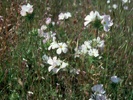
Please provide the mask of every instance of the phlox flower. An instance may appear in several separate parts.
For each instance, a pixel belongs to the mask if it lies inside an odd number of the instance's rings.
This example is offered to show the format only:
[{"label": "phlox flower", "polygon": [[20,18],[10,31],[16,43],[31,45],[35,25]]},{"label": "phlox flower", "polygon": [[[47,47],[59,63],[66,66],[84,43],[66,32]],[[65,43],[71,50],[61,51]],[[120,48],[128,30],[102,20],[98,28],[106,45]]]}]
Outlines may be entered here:
[{"label": "phlox flower", "polygon": [[53,60],[50,56],[49,59],[47,61],[48,64],[50,65],[48,69],[49,73],[51,70],[55,73],[59,73],[57,72],[61,69],[67,68],[65,67],[68,66],[68,63],[65,62],[60,60],[61,59],[57,59],[56,55],[54,58],[53,56]]},{"label": "phlox flower", "polygon": [[58,43],[55,41],[53,41],[48,48],[48,50],[55,49],[59,47]]},{"label": "phlox flower", "polygon": [[97,94],[104,94],[105,92],[104,88],[103,90],[103,85],[102,84],[99,84],[95,85],[91,88],[93,92],[95,92]]},{"label": "phlox flower", "polygon": [[105,93],[105,89],[104,91],[103,86],[102,84],[96,84],[98,85],[94,85],[92,88],[92,92],[93,90],[94,94],[92,94],[90,99],[88,100],[111,100],[109,99],[108,99]]},{"label": "phlox flower", "polygon": [[103,48],[104,46],[104,40],[101,40],[100,37],[96,37],[98,38],[92,40],[92,44],[94,42],[95,45],[96,43],[95,47]]},{"label": "phlox flower", "polygon": [[58,16],[59,21],[60,20],[64,20],[65,17],[63,13],[60,13]]},{"label": "phlox flower", "polygon": [[65,12],[67,13],[61,13],[58,15],[58,19],[61,20],[67,19],[73,16],[71,14],[70,12]]},{"label": "phlox flower", "polygon": [[81,53],[86,54],[88,51],[88,49],[91,49],[91,41],[85,41],[84,44],[81,45],[81,49],[82,47],[81,52]]},{"label": "phlox flower", "polygon": [[104,31],[108,32],[110,29],[110,28],[113,24],[113,23],[109,15],[103,15],[103,18],[101,22],[103,24],[104,30]]},{"label": "phlox flower", "polygon": [[56,68],[55,67],[60,65],[61,63],[61,61],[57,59],[56,55],[54,58],[53,56],[53,60],[50,56],[49,59],[47,61],[48,64],[50,65],[48,69],[49,73],[51,70],[56,70]]},{"label": "phlox flower", "polygon": [[62,52],[65,53],[68,51],[67,47],[69,47],[65,44],[67,43],[58,43],[58,48],[57,46],[58,49],[56,51],[57,54],[61,54]]},{"label": "phlox flower", "polygon": [[100,12],[94,11],[96,12],[92,11],[91,11],[89,15],[86,16],[84,20],[85,20],[84,25],[85,26],[86,26],[91,22],[95,21],[96,19],[101,20],[102,18],[102,16],[98,13]]},{"label": "phlox flower", "polygon": [[110,2],[110,0],[107,0],[108,5]]},{"label": "phlox flower", "polygon": [[91,56],[98,57],[99,55],[98,49],[93,49],[95,48],[91,49],[88,51],[89,56],[90,55]]},{"label": "phlox flower", "polygon": [[70,18],[68,17],[72,17],[72,16],[70,12],[68,12],[64,13],[65,20],[66,19]]},{"label": "phlox flower", "polygon": [[28,14],[26,13],[31,14],[33,11],[33,5],[31,5],[28,3],[27,5],[23,5],[22,4],[20,13],[22,16],[26,16]]},{"label": "phlox flower", "polygon": [[112,82],[114,83],[118,83],[120,80],[121,79],[116,76],[112,76],[111,79]]},{"label": "phlox flower", "polygon": [[115,10],[118,6],[117,4],[113,4],[112,6]]}]

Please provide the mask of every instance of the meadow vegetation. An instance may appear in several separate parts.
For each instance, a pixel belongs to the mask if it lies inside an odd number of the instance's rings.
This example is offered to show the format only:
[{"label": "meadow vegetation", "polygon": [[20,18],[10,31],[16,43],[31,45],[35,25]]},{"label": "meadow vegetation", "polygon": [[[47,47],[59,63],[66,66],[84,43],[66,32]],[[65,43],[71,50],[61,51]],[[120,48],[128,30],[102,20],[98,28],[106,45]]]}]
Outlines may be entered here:
[{"label": "meadow vegetation", "polygon": [[[1,0],[0,3],[0,100],[133,100],[133,30],[133,1],[129,0]],[[29,2],[29,11],[22,12],[22,6],[25,5],[23,10]],[[92,15],[89,13],[92,12]]]}]

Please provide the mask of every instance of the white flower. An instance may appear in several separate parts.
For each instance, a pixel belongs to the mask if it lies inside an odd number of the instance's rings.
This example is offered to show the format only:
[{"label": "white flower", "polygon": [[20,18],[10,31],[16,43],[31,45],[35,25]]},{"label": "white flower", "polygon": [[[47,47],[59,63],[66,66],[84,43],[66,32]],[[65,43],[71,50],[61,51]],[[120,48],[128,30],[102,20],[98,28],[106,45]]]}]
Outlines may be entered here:
[{"label": "white flower", "polygon": [[48,48],[48,50],[55,49],[59,47],[58,43],[55,41],[53,41]]},{"label": "white flower", "polygon": [[110,29],[110,28],[113,24],[113,23],[109,15],[103,15],[103,20],[101,21],[102,25],[103,23],[104,31],[108,32]]},{"label": "white flower", "polygon": [[89,41],[85,41],[84,44],[87,48],[87,49],[91,49],[91,45],[92,41],[90,39]]},{"label": "white flower", "polygon": [[26,13],[31,14],[33,11],[33,5],[30,5],[29,3],[26,5],[21,6],[21,9],[20,13],[22,16],[26,16],[28,14]]},{"label": "white flower", "polygon": [[66,68],[67,65],[68,67],[68,63],[62,62],[61,67],[60,65],[60,69],[65,68]]},{"label": "white flower", "polygon": [[104,46],[104,40],[101,40],[100,37],[95,38],[97,39],[93,39],[93,42],[96,42],[96,47],[103,48]]},{"label": "white flower", "polygon": [[65,17],[63,13],[60,13],[58,16],[59,21],[60,20],[64,20]]},{"label": "white flower", "polygon": [[108,5],[110,2],[110,0],[107,0]]},{"label": "white flower", "polygon": [[95,11],[96,12],[91,11],[89,15],[86,16],[84,20],[85,20],[84,25],[85,26],[86,26],[91,22],[95,21],[97,19],[101,20],[102,18],[102,16],[100,16],[99,12]]},{"label": "white flower", "polygon": [[52,70],[56,70],[56,68],[55,67],[60,65],[61,63],[61,61],[57,59],[56,55],[54,58],[53,56],[53,60],[50,56],[47,62],[50,66],[49,65],[48,71],[50,72]]},{"label": "white flower", "polygon": [[48,70],[50,73],[51,69],[54,73],[59,73],[57,72],[61,69],[67,68],[65,67],[68,66],[68,63],[66,63],[62,61],[59,59],[57,59],[56,55],[54,58],[53,56],[53,60],[50,56],[47,62],[50,66],[49,66]]},{"label": "white flower", "polygon": [[73,17],[72,16],[70,12],[65,12],[67,13],[61,13],[58,15],[58,19],[61,20],[68,19],[69,17]]},{"label": "white flower", "polygon": [[96,49],[90,49],[88,52],[89,55],[91,56],[98,57],[99,55],[98,50]]},{"label": "white flower", "polygon": [[104,88],[103,90],[103,85],[102,84],[98,84],[92,87],[92,91],[98,94],[104,94],[105,92]]},{"label": "white flower", "polygon": [[69,19],[67,18],[72,17],[71,13],[69,12],[65,13],[64,14],[65,19]]},{"label": "white flower", "polygon": [[58,47],[56,48],[58,48],[56,52],[57,54],[61,54],[62,52],[65,53],[68,51],[67,47],[69,47],[65,44],[67,43],[58,43]]},{"label": "white flower", "polygon": [[117,4],[113,4],[112,6],[115,10],[118,6]]},{"label": "white flower", "polygon": [[87,46],[83,44],[82,46],[81,44],[81,49],[82,47],[81,52],[81,53],[86,54],[88,51]]},{"label": "white flower", "polygon": [[116,76],[112,76],[111,79],[112,82],[114,83],[118,83],[120,80],[121,79]]}]

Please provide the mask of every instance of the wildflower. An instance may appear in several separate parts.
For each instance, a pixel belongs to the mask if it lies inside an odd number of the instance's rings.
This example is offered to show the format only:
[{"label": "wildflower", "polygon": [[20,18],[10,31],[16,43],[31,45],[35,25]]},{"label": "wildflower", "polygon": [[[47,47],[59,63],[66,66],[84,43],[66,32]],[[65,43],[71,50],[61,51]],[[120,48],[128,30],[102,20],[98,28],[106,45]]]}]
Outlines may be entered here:
[{"label": "wildflower", "polygon": [[91,98],[88,100],[109,100],[111,99],[107,99],[106,95],[96,94],[91,95]]},{"label": "wildflower", "polygon": [[68,17],[72,17],[72,16],[70,12],[68,12],[64,13],[65,20],[66,19],[70,18]]},{"label": "wildflower", "polygon": [[101,22],[103,24],[104,30],[104,31],[108,32],[110,29],[110,28],[113,24],[113,23],[109,15],[103,15],[103,18]]},{"label": "wildflower", "polygon": [[22,16],[26,16],[28,14],[26,13],[31,14],[33,11],[33,5],[30,5],[29,3],[26,5],[21,6],[21,9],[20,13]]},{"label": "wildflower", "polygon": [[112,6],[115,10],[118,6],[117,4],[113,4]]},{"label": "wildflower", "polygon": [[67,13],[61,13],[58,15],[58,19],[61,20],[67,19],[73,16],[71,14],[70,12],[65,12]]},{"label": "wildflower", "polygon": [[96,84],[98,85],[94,85],[92,88],[92,91],[96,93],[97,94],[104,94],[105,92],[104,88],[103,90],[103,85],[101,84]]},{"label": "wildflower", "polygon": [[48,48],[48,50],[55,49],[59,47],[58,43],[55,41],[53,41]]},{"label": "wildflower", "polygon": [[66,68],[67,65],[68,67],[68,63],[62,62],[61,67],[60,65],[60,69],[65,68]]},{"label": "wildflower", "polygon": [[56,70],[56,68],[55,67],[60,65],[61,63],[61,61],[57,59],[56,55],[54,58],[53,56],[53,60],[50,56],[47,62],[50,66],[49,65],[48,71],[50,72],[52,70]]},{"label": "wildflower", "polygon": [[84,25],[85,26],[86,26],[91,22],[95,21],[96,19],[101,20],[102,18],[102,16],[100,16],[99,12],[95,11],[96,12],[91,11],[89,15],[86,16],[84,20],[85,20]]},{"label": "wildflower", "polygon": [[68,51],[67,47],[69,47],[65,44],[67,43],[58,43],[58,47],[56,48],[58,48],[56,52],[57,54],[61,54],[62,52],[65,53]]},{"label": "wildflower", "polygon": [[68,63],[66,63],[62,61],[59,59],[57,59],[56,55],[54,58],[53,56],[53,60],[50,56],[47,62],[50,66],[49,66],[48,70],[50,73],[51,69],[54,73],[59,73],[57,72],[61,69],[67,68],[65,67],[68,66]]},{"label": "wildflower", "polygon": [[121,79],[116,76],[112,76],[111,79],[112,82],[114,83],[118,83],[120,80]]},{"label": "wildflower", "polygon": [[97,47],[102,48],[104,47],[104,40],[101,40],[100,37],[96,37],[98,38],[92,40],[92,43],[91,43],[93,47]]},{"label": "wildflower", "polygon": [[111,99],[107,99],[105,92],[104,88],[103,90],[103,85],[102,84],[98,84],[92,87],[92,92],[93,90],[94,94],[92,94],[90,99],[88,100],[109,100]]},{"label": "wildflower", "polygon": [[47,18],[45,23],[47,24],[45,25],[49,25],[51,22],[51,18],[47,17],[49,18]]},{"label": "wildflower", "polygon": [[89,55],[91,56],[98,57],[99,55],[98,50],[96,49],[90,49],[88,52]]},{"label": "wildflower", "polygon": [[110,2],[110,0],[107,0],[108,5]]},{"label": "wildflower", "polygon": [[64,20],[65,17],[63,13],[60,13],[58,16],[59,20]]}]

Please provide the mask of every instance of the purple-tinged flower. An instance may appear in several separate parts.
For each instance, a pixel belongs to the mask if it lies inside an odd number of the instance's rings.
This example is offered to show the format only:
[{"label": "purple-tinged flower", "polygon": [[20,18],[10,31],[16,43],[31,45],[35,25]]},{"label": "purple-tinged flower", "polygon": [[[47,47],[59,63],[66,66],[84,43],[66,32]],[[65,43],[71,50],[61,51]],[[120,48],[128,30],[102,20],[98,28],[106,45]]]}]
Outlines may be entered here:
[{"label": "purple-tinged flower", "polygon": [[47,24],[45,25],[49,25],[51,22],[51,18],[49,17],[47,18],[45,23]]},{"label": "purple-tinged flower", "polygon": [[104,31],[108,32],[110,29],[110,28],[113,24],[113,23],[109,15],[103,15],[103,20],[101,21],[102,25],[103,23]]},{"label": "purple-tinged flower", "polygon": [[114,83],[118,83],[120,80],[121,79],[116,76],[112,76],[111,79],[112,82]]},{"label": "purple-tinged flower", "polygon": [[96,93],[97,94],[104,94],[105,92],[104,88],[103,90],[103,85],[101,84],[96,84],[98,85],[94,85],[92,88],[92,91]]}]

